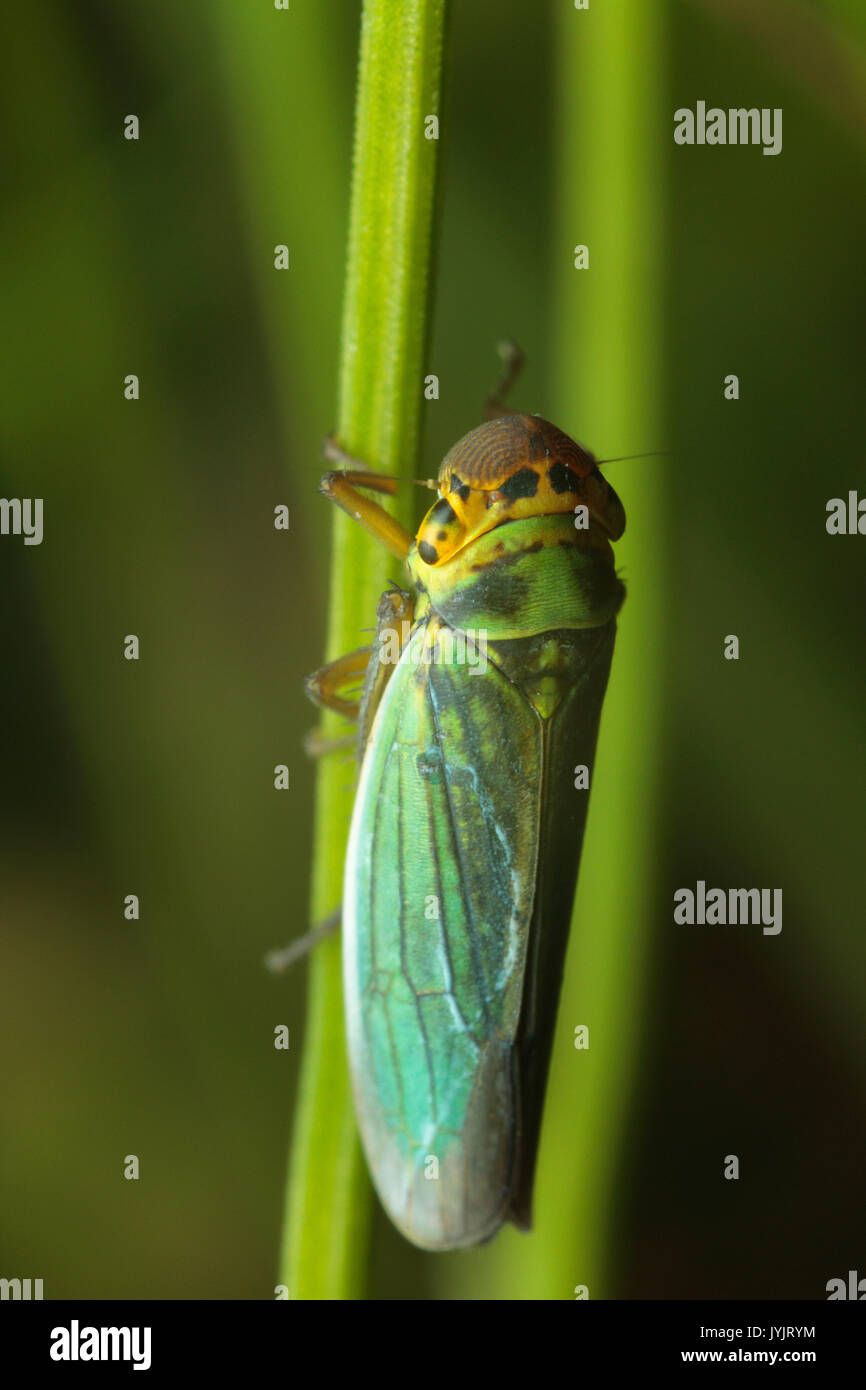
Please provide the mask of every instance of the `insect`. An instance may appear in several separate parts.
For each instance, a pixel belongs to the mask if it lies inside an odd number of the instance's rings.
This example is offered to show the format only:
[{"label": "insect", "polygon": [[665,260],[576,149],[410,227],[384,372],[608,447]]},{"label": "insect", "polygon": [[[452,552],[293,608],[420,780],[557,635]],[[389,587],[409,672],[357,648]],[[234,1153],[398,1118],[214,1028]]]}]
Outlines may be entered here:
[{"label": "insect", "polygon": [[390,1219],[412,1243],[432,1251],[484,1243],[508,1220],[527,1230],[544,1096],[598,729],[624,587],[615,573],[612,545],[626,525],[622,504],[589,453],[549,422],[534,415],[502,414],[466,434],[444,458],[437,478],[438,495],[414,538],[363,491],[394,492],[397,480],[356,469],[325,474],[321,489],[405,561],[410,583],[382,596],[374,645],[343,658],[310,677],[310,692],[323,704],[354,713],[338,691],[365,671],[358,709],[360,767],[345,866],[342,912],[344,995],[350,1066],[358,1125],[373,1182]]}]

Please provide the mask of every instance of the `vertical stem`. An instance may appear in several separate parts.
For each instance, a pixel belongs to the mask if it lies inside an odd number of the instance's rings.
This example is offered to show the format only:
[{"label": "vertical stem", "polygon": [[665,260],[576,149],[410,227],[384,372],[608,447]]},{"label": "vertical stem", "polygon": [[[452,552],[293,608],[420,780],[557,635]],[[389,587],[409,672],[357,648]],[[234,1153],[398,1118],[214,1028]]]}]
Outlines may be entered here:
[{"label": "vertical stem", "polygon": [[[427,332],[438,141],[425,137],[425,119],[439,114],[445,0],[367,0],[363,8],[351,210],[342,337],[337,435],[341,444],[379,470],[411,476],[416,464]],[[281,1277],[293,1298],[347,1298],[362,1294],[370,1195],[356,1134],[345,1058],[339,940],[318,948],[311,962],[309,1001],[300,1090],[291,1155]],[[393,572],[394,563],[340,513],[334,515],[328,658],[363,643],[363,629],[372,623],[377,597]],[[312,905],[313,919],[325,917],[341,899],[343,860],[353,793],[352,773],[335,757],[321,762],[317,795]],[[412,499],[400,499],[405,513]]]}]

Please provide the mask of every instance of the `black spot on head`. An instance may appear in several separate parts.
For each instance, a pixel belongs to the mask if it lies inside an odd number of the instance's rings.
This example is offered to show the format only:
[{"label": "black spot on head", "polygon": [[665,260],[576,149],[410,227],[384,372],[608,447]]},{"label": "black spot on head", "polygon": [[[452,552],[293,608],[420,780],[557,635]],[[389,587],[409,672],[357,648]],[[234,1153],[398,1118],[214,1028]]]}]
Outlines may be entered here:
[{"label": "black spot on head", "polygon": [[502,483],[499,490],[503,497],[509,501],[513,501],[519,498],[530,498],[536,495],[538,487],[538,475],[533,469],[525,467],[520,469]]},{"label": "black spot on head", "polygon": [[440,529],[437,533],[437,541],[442,542],[448,539],[448,534],[446,530]]},{"label": "black spot on head", "polygon": [[418,544],[418,553],[423,562],[429,565],[435,564],[438,560],[438,552],[435,547],[431,545],[425,540],[421,540]]},{"label": "black spot on head", "polygon": [[547,475],[554,492],[558,494],[569,492],[580,492],[582,489],[580,476],[558,459],[549,467]]},{"label": "black spot on head", "polygon": [[449,527],[456,519],[456,513],[447,499],[443,498],[435,503],[429,514],[430,523],[442,527]]},{"label": "black spot on head", "polygon": [[456,474],[451,474],[449,491],[457,495],[461,500],[465,501],[469,498],[471,491],[470,486],[462,481]]}]

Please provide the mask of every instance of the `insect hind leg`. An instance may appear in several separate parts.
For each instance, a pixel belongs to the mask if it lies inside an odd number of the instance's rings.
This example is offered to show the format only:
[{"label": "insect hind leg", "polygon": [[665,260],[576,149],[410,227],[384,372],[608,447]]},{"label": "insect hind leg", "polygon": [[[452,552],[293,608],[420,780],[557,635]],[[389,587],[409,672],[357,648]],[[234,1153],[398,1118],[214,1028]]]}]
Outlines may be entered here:
[{"label": "insect hind leg", "polygon": [[291,941],[287,946],[268,952],[264,959],[264,964],[269,972],[275,974],[283,973],[308,953],[323,940],[333,935],[340,928],[342,913],[342,905],[320,923],[304,935]]},{"label": "insect hind leg", "polygon": [[504,339],[497,346],[497,351],[503,363],[503,373],[492,394],[486,398],[484,409],[485,420],[513,413],[505,404],[505,399],[524,366],[525,356],[519,345],[511,339]]}]

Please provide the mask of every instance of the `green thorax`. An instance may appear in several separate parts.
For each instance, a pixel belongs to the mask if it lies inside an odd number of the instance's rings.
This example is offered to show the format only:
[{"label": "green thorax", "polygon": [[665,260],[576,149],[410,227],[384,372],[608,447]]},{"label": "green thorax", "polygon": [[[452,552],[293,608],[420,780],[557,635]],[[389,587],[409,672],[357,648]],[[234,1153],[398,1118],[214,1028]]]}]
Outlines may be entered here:
[{"label": "green thorax", "polygon": [[572,515],[532,516],[506,523],[474,539],[445,563],[426,565],[413,544],[408,557],[409,569],[419,591],[428,596],[431,609],[453,628],[485,633],[489,641],[534,636],[559,630],[602,626],[619,611],[625,591],[615,572],[612,549],[606,540],[575,528]]}]

